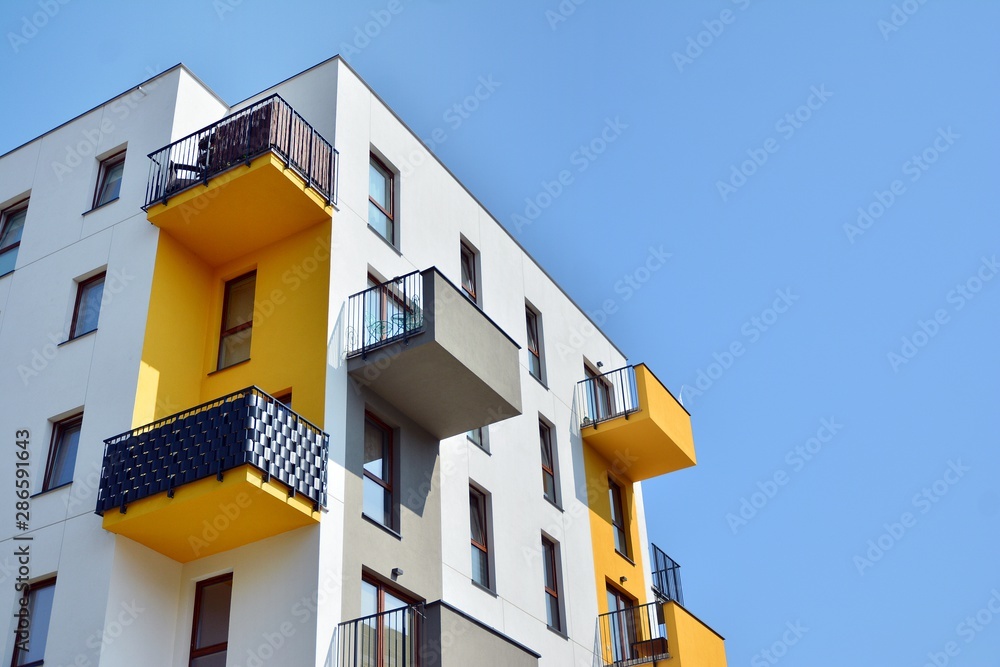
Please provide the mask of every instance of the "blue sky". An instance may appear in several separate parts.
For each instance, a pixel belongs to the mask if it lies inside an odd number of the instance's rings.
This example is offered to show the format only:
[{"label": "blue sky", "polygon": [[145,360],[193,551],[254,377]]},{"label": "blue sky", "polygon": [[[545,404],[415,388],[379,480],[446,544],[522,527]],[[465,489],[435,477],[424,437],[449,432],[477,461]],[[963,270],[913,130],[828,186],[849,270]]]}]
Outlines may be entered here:
[{"label": "blue sky", "polygon": [[[10,96],[0,108],[0,152],[8,150],[182,60],[225,99],[236,102],[340,51],[574,297],[636,362],[645,361],[692,411],[700,466],[645,483],[650,538],[682,564],[687,607],[726,636],[730,665],[926,665],[989,666],[1000,652],[1000,591],[1000,455],[997,440],[1000,285],[997,182],[1000,4],[965,0],[847,0],[836,3],[733,0],[617,3],[583,0],[489,3],[405,0],[341,3],[210,0],[158,3],[7,0],[0,11],[0,73]],[[492,81],[473,112],[455,112],[483,81]]]}]

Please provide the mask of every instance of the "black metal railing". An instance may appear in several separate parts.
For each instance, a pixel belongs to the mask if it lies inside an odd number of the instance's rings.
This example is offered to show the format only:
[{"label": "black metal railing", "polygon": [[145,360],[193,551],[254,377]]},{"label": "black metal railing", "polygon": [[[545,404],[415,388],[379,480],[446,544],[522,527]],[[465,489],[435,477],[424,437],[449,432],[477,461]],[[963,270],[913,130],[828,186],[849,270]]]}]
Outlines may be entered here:
[{"label": "black metal railing", "polygon": [[680,566],[656,545],[651,543],[650,546],[652,575],[654,592],[662,601],[674,601],[684,606],[680,574]]},{"label": "black metal railing", "polygon": [[224,472],[248,463],[289,488],[289,495],[301,494],[312,500],[315,508],[326,505],[329,435],[256,387],[250,387],[105,440],[105,450],[96,513],[102,515],[108,510],[117,507],[125,514],[128,503],[166,491],[171,498],[176,487],[201,479],[214,476],[221,480]]},{"label": "black metal railing", "polygon": [[377,348],[399,340],[406,340],[424,327],[423,275],[419,272],[413,272],[365,290],[348,298],[346,311],[345,344],[347,356],[364,355]]},{"label": "black metal railing", "polygon": [[338,152],[282,98],[275,94],[150,154],[151,162],[146,195],[146,208],[158,203],[166,203],[167,199],[197,184],[205,184],[213,177],[271,151],[283,159],[287,168],[292,168],[306,181],[307,185],[322,194],[328,205],[337,201]]},{"label": "black metal railing", "polygon": [[578,382],[578,404],[580,412],[581,427],[592,426],[619,417],[628,415],[639,410],[639,401],[634,366],[629,366]]},{"label": "black metal railing", "polygon": [[626,667],[654,662],[669,657],[668,652],[667,634],[660,603],[650,603],[600,615],[598,619],[598,630],[600,639],[601,655],[604,666]]},{"label": "black metal railing", "polygon": [[367,616],[339,624],[337,630],[336,667],[419,667],[420,636],[424,614],[424,605],[420,604]]}]

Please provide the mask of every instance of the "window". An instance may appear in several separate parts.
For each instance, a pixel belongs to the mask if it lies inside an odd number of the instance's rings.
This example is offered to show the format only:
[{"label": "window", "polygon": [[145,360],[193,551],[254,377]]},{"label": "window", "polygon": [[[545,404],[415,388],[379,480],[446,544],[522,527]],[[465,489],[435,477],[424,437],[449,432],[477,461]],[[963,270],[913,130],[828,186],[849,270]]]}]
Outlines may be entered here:
[{"label": "window", "polygon": [[196,587],[194,615],[189,663],[189,667],[226,667],[233,579],[232,573],[198,582]]},{"label": "window", "polygon": [[19,609],[26,609],[30,623],[30,630],[22,628],[15,630],[15,639],[12,666],[17,667],[34,667],[43,665],[43,661],[50,625],[56,579],[54,577],[28,585],[24,590]]},{"label": "window", "polygon": [[542,550],[544,585],[546,601],[547,626],[554,630],[562,631],[559,585],[559,577],[557,547],[555,543],[543,535],[542,539]]},{"label": "window", "polygon": [[597,373],[585,364],[584,368],[587,388],[586,397],[587,403],[586,407],[587,413],[584,417],[588,417],[595,423],[608,419],[612,414],[612,389],[605,376]]},{"label": "window", "polygon": [[392,475],[392,432],[390,428],[367,411],[365,416],[364,449],[363,514],[373,520],[389,528],[394,528],[394,505]]},{"label": "window", "polygon": [[275,401],[285,406],[286,408],[291,409],[292,407],[292,392],[293,391],[289,390],[285,392],[274,396]]},{"label": "window", "polygon": [[68,484],[72,481],[79,443],[83,413],[55,423],[53,427],[53,432],[42,490],[47,491]]},{"label": "window", "polygon": [[470,487],[470,515],[471,537],[472,581],[486,588],[491,588],[488,528],[487,521],[487,499],[485,494],[474,487]]},{"label": "window", "polygon": [[528,344],[529,368],[531,375],[540,381],[543,381],[542,362],[542,356],[539,332],[539,315],[528,306],[526,312],[527,340]]},{"label": "window", "polygon": [[102,161],[100,165],[99,175],[93,205],[93,209],[118,199],[119,195],[125,160],[125,152],[123,151]]},{"label": "window", "polygon": [[414,638],[418,630],[414,614],[409,612],[408,608],[417,602],[404,594],[375,579],[366,577],[362,578],[361,597],[362,635],[369,635],[361,639],[355,639],[360,665],[415,665],[414,649],[415,645]]},{"label": "window", "polygon": [[463,290],[466,294],[473,302],[478,304],[477,287],[477,253],[467,243],[463,242],[460,244],[461,262],[461,285]]},{"label": "window", "polygon": [[391,244],[396,246],[394,210],[394,173],[378,158],[373,153],[370,157],[369,210],[369,225]]},{"label": "window", "polygon": [[629,557],[627,525],[627,520],[624,510],[626,506],[624,502],[624,494],[621,487],[609,478],[608,482],[609,486],[609,496],[611,516],[611,521],[614,532],[614,543],[616,551],[627,557]]},{"label": "window", "polygon": [[637,619],[634,614],[627,611],[636,606],[636,601],[623,592],[608,584],[607,590],[608,612],[609,610],[608,621],[610,633],[612,654],[612,661],[617,663],[632,657],[637,640],[636,623]]},{"label": "window", "polygon": [[541,421],[539,423],[539,430],[543,487],[543,493],[545,498],[554,504],[558,504],[557,496],[555,466],[555,461],[553,453],[551,429],[548,425]]},{"label": "window", "polygon": [[225,289],[218,361],[219,370],[250,359],[250,351],[253,320],[256,270],[229,281],[225,285]]},{"label": "window", "polygon": [[70,333],[70,339],[78,337],[97,330],[103,295],[106,273],[104,272],[78,283],[76,299]]},{"label": "window", "polygon": [[467,432],[467,439],[484,451],[489,452],[488,443],[488,431],[484,426]]},{"label": "window", "polygon": [[20,243],[27,211],[28,203],[25,201],[0,212],[0,276],[4,275],[13,271],[15,267],[18,250]]}]

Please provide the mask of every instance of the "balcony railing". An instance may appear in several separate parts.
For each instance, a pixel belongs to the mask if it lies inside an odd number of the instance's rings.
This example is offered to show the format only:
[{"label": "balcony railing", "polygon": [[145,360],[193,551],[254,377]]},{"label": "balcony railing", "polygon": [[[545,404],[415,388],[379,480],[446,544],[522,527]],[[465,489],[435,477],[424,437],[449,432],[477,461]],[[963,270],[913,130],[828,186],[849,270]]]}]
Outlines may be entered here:
[{"label": "balcony railing", "polygon": [[321,194],[329,205],[337,201],[338,152],[277,94],[265,99],[150,154],[151,162],[146,197],[146,209],[158,203],[166,203],[168,198],[198,184],[207,184],[209,179],[242,164],[249,165],[254,158],[271,151],[284,160],[286,167],[294,169],[306,182],[308,186]]},{"label": "balcony railing", "polygon": [[580,411],[581,427],[594,426],[602,422],[631,414],[639,410],[639,401],[634,366],[629,366],[578,382],[578,404]]},{"label": "balcony railing", "polygon": [[289,496],[300,493],[312,500],[315,509],[326,505],[328,436],[315,426],[256,387],[250,387],[106,440],[102,474],[96,511],[100,515],[116,506],[124,514],[129,503],[163,492],[172,497],[176,487],[201,479],[214,476],[221,480],[224,472],[249,463],[263,472],[265,479],[274,478],[289,487]]},{"label": "balcony railing", "polygon": [[667,647],[667,634],[660,603],[651,603],[599,615],[598,620],[598,629],[600,637],[602,659],[605,666],[626,667],[648,663],[669,658]]},{"label": "balcony railing", "polygon": [[424,617],[424,606],[420,604],[363,617],[339,624],[337,632],[336,667],[419,667],[420,634]]},{"label": "balcony railing", "polygon": [[652,575],[654,592],[664,601],[674,601],[684,606],[680,575],[680,566],[656,545],[651,543],[650,546]]},{"label": "balcony railing", "polygon": [[373,350],[400,340],[405,340],[422,329],[424,324],[423,275],[419,272],[413,272],[365,290],[348,298],[347,307],[346,346],[347,356],[364,355]]}]

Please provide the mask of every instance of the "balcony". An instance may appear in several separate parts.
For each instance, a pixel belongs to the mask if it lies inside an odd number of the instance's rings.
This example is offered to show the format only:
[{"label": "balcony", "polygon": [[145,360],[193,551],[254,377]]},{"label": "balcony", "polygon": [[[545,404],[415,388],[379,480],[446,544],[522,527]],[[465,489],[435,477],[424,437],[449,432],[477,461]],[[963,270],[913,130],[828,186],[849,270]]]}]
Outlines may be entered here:
[{"label": "balcony", "polygon": [[387,400],[436,438],[441,439],[463,433],[521,414],[520,375],[518,361],[519,346],[458,289],[434,268],[397,278],[349,297],[345,311],[345,347],[349,374],[356,385],[365,387]]},{"label": "balcony", "polygon": [[166,231],[210,265],[214,267],[331,218],[337,195],[338,152],[278,95],[274,95],[152,153],[145,205],[149,222]]},{"label": "balcony", "polygon": [[664,552],[654,544],[650,543],[651,569],[654,592],[661,601],[674,601],[683,605],[683,595],[680,576],[680,566]]},{"label": "balcony", "polygon": [[580,418],[581,437],[621,474],[634,481],[640,481],[695,465],[696,460],[689,414],[644,364],[629,366],[578,382],[576,405]]},{"label": "balcony", "polygon": [[418,604],[367,616],[339,624],[336,633],[336,657],[334,663],[337,667],[371,666],[414,667],[419,659],[421,632],[425,614],[424,605]]},{"label": "balcony", "polygon": [[601,614],[598,618],[598,629],[602,664],[606,666],[623,667],[653,663],[671,658],[668,648],[667,632],[662,605],[658,603],[651,603]]},{"label": "balcony", "polygon": [[254,386],[105,440],[105,452],[96,511],[106,530],[132,539],[182,563],[320,522],[320,508],[326,505],[328,435]]}]

